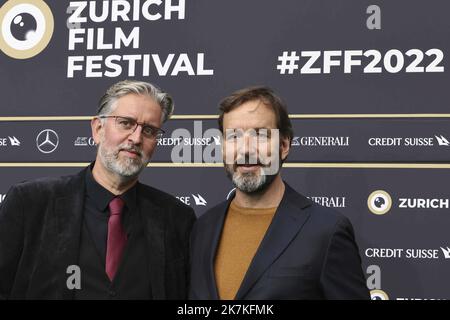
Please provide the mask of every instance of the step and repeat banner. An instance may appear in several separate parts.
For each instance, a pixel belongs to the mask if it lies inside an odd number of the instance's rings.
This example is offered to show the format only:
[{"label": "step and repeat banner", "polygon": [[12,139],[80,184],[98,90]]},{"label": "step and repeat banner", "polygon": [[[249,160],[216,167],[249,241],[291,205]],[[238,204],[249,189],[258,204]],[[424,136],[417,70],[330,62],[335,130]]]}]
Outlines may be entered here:
[{"label": "step and repeat banner", "polygon": [[165,126],[166,134],[160,139],[152,162],[142,175],[141,181],[169,192],[194,209],[198,216],[230,195],[232,188],[221,165],[220,138],[217,129],[218,102],[233,91],[252,85],[269,85],[286,101],[294,128],[294,137],[289,157],[282,174],[288,184],[320,204],[335,208],[347,216],[353,223],[372,299],[450,299],[450,239],[448,230],[450,225],[450,76],[448,70],[450,1],[401,0],[397,1],[334,0],[112,0],[106,1],[10,0],[0,2],[0,203],[12,184],[25,180],[76,173],[95,158],[96,149],[90,133],[90,119],[96,112],[98,100],[110,85],[124,79],[151,81],[173,95],[175,102],[175,116]]}]

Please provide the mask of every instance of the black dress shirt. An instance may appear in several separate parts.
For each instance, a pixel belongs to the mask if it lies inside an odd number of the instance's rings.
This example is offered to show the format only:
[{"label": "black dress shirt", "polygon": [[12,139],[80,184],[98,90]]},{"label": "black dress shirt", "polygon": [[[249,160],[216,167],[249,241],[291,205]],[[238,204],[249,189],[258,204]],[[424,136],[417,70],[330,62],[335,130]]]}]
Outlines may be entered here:
[{"label": "black dress shirt", "polygon": [[[109,209],[109,203],[115,196],[114,194],[107,190],[94,179],[92,172],[92,165],[86,172],[86,189],[84,207],[84,218],[93,241],[98,252],[103,262],[106,260],[106,252],[108,229],[108,222],[110,214]],[[122,221],[123,227],[129,240],[132,230],[132,217],[137,214],[136,211],[137,206],[136,201],[136,184],[134,186],[121,195],[120,196],[125,203],[122,215]]]}]

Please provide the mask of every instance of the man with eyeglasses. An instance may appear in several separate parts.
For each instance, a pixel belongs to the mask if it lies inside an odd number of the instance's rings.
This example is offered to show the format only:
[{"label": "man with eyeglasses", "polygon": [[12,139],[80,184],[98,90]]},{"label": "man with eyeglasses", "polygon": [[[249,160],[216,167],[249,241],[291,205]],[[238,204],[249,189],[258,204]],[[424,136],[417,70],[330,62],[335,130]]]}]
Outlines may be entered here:
[{"label": "man with eyeglasses", "polygon": [[0,297],[14,299],[181,299],[187,298],[189,266],[189,236],[195,217],[194,211],[169,194],[138,182],[139,175],[147,165],[154,151],[158,139],[163,133],[161,126],[173,113],[173,101],[169,95],[149,83],[137,81],[123,81],[113,85],[100,100],[98,114],[91,120],[92,134],[98,148],[95,162],[78,174],[54,179],[48,178],[17,184],[11,188],[0,209]]}]

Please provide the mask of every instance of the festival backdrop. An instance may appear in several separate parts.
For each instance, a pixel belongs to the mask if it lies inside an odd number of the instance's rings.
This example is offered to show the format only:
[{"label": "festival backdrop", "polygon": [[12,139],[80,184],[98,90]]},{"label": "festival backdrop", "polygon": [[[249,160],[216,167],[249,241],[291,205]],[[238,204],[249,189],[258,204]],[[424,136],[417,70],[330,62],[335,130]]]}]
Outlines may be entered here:
[{"label": "festival backdrop", "polygon": [[168,192],[193,208],[198,216],[228,196],[233,187],[225,175],[220,156],[221,141],[217,129],[218,101],[238,89],[253,85],[269,85],[287,104],[295,131],[290,154],[282,172],[285,181],[301,193],[319,203],[339,210],[352,221],[372,299],[450,299],[450,277],[450,117],[450,77],[448,69],[450,2],[443,0],[341,0],[129,0],[91,1],[37,0],[0,0],[0,203],[12,185],[25,180],[76,173],[95,159],[96,149],[91,136],[90,119],[96,112],[98,100],[110,85],[124,79],[144,80],[155,84],[172,95],[175,102],[175,116],[163,126],[167,133],[160,139],[152,161],[142,174],[141,181]]}]

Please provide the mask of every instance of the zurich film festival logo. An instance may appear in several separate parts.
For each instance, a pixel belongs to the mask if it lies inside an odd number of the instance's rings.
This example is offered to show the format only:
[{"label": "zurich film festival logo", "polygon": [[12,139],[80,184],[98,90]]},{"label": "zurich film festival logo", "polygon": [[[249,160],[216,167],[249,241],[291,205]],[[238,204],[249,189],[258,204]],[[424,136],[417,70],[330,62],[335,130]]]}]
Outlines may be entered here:
[{"label": "zurich film festival logo", "polygon": [[379,289],[375,289],[370,291],[371,299],[372,300],[389,300],[389,297],[385,291]]},{"label": "zurich film festival logo", "polygon": [[52,36],[54,28],[54,20],[51,10],[45,2],[41,0],[8,0],[0,9],[0,23],[1,27],[0,36],[0,51],[13,58],[18,59],[27,59],[35,56],[45,49],[49,42]]},{"label": "zurich film festival logo", "polygon": [[369,195],[367,202],[369,210],[373,213],[377,215],[382,215],[386,213],[391,209],[392,203],[392,199],[390,195],[386,191],[382,190],[376,190]]}]

